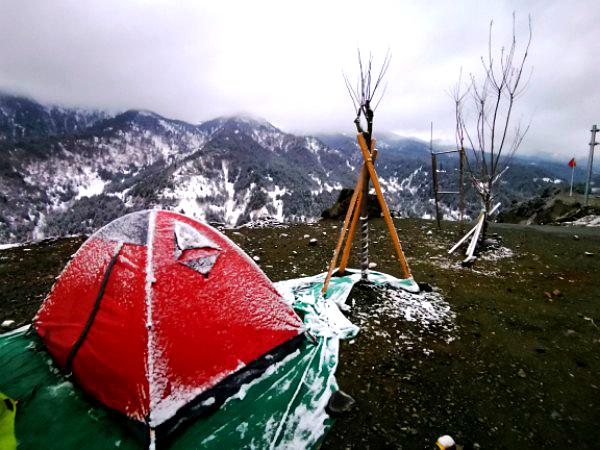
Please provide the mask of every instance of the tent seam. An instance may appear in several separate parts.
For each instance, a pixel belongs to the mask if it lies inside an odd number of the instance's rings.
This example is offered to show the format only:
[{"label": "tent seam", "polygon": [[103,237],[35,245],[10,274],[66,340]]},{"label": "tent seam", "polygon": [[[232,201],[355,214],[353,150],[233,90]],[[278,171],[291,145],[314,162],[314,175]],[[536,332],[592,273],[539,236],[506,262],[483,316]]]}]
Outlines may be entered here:
[{"label": "tent seam", "polygon": [[145,296],[146,310],[147,347],[146,376],[146,380],[148,384],[148,393],[149,397],[148,402],[149,407],[148,416],[149,423],[153,407],[153,375],[154,371],[153,348],[153,329],[152,306],[152,285],[154,281],[153,259],[154,241],[154,236],[156,224],[157,211],[154,210],[150,213],[148,222],[147,245],[146,274]]}]

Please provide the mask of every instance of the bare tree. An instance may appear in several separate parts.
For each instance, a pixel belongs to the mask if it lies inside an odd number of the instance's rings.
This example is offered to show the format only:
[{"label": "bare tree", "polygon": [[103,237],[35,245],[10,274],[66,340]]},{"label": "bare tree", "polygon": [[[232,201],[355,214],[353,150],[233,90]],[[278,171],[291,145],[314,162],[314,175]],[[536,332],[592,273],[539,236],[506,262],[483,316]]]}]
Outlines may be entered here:
[{"label": "bare tree", "polygon": [[487,227],[487,221],[497,194],[498,181],[508,168],[514,154],[520,146],[530,126],[522,127],[518,121],[513,127],[514,110],[515,104],[522,95],[527,86],[531,73],[525,78],[524,72],[532,38],[531,16],[528,20],[528,37],[521,51],[518,49],[515,14],[513,12],[512,35],[510,45],[501,47],[499,52],[495,54],[492,41],[493,21],[490,22],[487,55],[481,57],[482,73],[478,76],[471,74],[466,84],[462,78],[462,70],[457,84],[450,90],[455,106],[456,134],[456,145],[463,150],[466,143],[471,151],[466,153],[467,170],[481,201],[483,214],[483,236]]},{"label": "bare tree", "polygon": [[[373,135],[373,126],[374,112],[383,96],[383,91],[373,107],[374,100],[389,65],[390,59],[388,50],[377,79],[372,79],[371,75],[372,65],[372,56],[365,65],[358,51],[358,61],[360,73],[355,89],[344,75],[348,91],[354,105],[356,114],[354,122],[357,129],[357,141],[363,160],[358,178],[342,225],[340,229],[340,233],[321,292],[326,297],[328,290],[328,286],[336,266],[343,245],[344,247],[338,271],[342,275],[346,269],[356,227],[360,218],[362,229],[362,247],[361,280],[368,282],[369,264],[368,214],[367,203],[370,183],[372,183],[386,225],[403,273],[403,278],[398,287],[414,292],[419,292],[419,287],[414,281],[400,242],[391,214],[383,195],[383,191],[374,164],[378,153]],[[362,122],[363,118],[366,122],[366,131]]]},{"label": "bare tree", "polygon": [[[373,59],[371,54],[367,61],[363,61],[360,50],[357,50],[359,70],[359,75],[355,88],[344,74],[346,86],[354,106],[356,114],[354,122],[359,133],[368,134],[367,138],[371,138],[373,127],[374,112],[381,101],[385,92],[385,86],[374,106],[373,103],[378,90],[388,69],[391,58],[390,51],[387,52],[376,80],[372,80],[372,67]],[[368,129],[365,131],[360,118],[364,117]]]},{"label": "bare tree", "polygon": [[[348,92],[352,100],[356,114],[354,122],[358,133],[361,133],[365,138],[368,148],[371,148],[371,142],[373,135],[373,129],[374,113],[383,97],[385,90],[384,86],[378,98],[375,102],[377,94],[390,63],[390,51],[387,52],[380,69],[379,74],[376,79],[372,79],[372,71],[373,59],[371,54],[366,62],[364,62],[359,49],[358,54],[359,75],[355,88],[344,74],[344,78]],[[365,169],[363,181],[363,200],[361,204],[361,211],[360,218],[361,224],[362,244],[361,271],[363,280],[367,278],[369,263],[368,203],[369,179],[368,173]],[[365,124],[361,123],[364,119]]]}]

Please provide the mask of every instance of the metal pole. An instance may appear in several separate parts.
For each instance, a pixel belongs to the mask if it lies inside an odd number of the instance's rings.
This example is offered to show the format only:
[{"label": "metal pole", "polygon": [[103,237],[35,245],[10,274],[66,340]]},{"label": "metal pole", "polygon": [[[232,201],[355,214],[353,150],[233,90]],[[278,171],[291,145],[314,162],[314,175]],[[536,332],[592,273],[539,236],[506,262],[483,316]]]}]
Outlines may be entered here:
[{"label": "metal pole", "polygon": [[363,176],[362,197],[360,217],[362,236],[362,251],[361,274],[361,280],[368,280],[369,264],[369,236],[368,213],[368,204],[369,182],[369,175],[366,169]]},{"label": "metal pole", "polygon": [[[361,215],[360,216],[362,236],[362,252],[361,275],[361,280],[368,281],[369,265],[369,247],[368,200],[370,179],[368,170],[365,170],[362,191]],[[367,144],[367,148],[371,151],[371,143],[373,127],[373,121],[374,113],[370,106],[370,102],[368,100],[365,105],[365,117],[367,121],[367,133],[363,133]]]},{"label": "metal pole", "polygon": [[591,135],[589,155],[588,164],[588,172],[585,190],[584,202],[584,206],[588,206],[588,202],[591,185],[591,178],[592,174],[593,162],[594,147],[598,144],[596,141],[596,133],[598,130],[597,125],[594,124],[591,130]]},{"label": "metal pole", "polygon": [[574,174],[575,165],[573,165],[572,170],[571,180],[570,185],[570,192],[569,196],[572,197],[573,192],[573,188]]}]

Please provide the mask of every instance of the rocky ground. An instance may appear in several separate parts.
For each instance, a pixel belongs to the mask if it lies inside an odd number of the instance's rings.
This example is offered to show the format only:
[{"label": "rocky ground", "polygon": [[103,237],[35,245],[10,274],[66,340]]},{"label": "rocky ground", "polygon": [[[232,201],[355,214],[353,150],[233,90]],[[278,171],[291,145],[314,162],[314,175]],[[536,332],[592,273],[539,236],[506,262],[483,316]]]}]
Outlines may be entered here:
[{"label": "rocky ground", "polygon": [[[433,222],[407,219],[395,221],[416,280],[430,284],[434,291],[428,294],[424,316],[414,315],[415,307],[393,293],[360,286],[352,292],[350,319],[362,327],[356,339],[342,343],[338,376],[339,386],[354,397],[357,405],[350,413],[337,419],[323,443],[322,449],[412,449],[433,448],[437,436],[450,433],[463,448],[525,449],[542,447],[588,449],[599,448],[597,426],[600,421],[600,302],[600,230],[592,228],[492,225],[490,232],[500,234],[500,247],[481,257],[471,269],[459,266],[460,256],[448,257],[447,250],[461,236],[463,225],[444,222],[442,231],[435,230]],[[321,220],[318,224],[226,230],[227,234],[258,261],[273,281],[324,272],[335,244],[339,222]],[[81,245],[82,238],[71,238],[0,250],[0,321],[15,320],[7,329],[29,322],[70,255]],[[380,270],[397,276],[401,275],[381,219],[372,222],[372,259]],[[317,238],[317,246],[308,245],[311,238]]]},{"label": "rocky ground", "polygon": [[555,187],[550,187],[541,192],[540,196],[535,196],[519,203],[515,203],[498,214],[498,221],[507,223],[534,224],[542,225],[547,224],[569,224],[574,223],[585,226],[598,226],[598,219],[600,215],[600,198],[594,195],[589,195],[587,207],[583,193],[577,191],[571,196],[568,190]]}]

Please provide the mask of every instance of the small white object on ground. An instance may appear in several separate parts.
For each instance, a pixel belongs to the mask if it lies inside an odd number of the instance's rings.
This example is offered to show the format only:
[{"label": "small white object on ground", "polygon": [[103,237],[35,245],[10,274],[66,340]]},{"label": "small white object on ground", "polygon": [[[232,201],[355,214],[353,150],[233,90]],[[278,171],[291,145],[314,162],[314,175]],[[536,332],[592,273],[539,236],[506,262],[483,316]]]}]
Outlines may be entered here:
[{"label": "small white object on ground", "polygon": [[6,328],[11,326],[16,322],[13,320],[8,319],[10,320],[5,320],[1,323],[1,327]]},{"label": "small white object on ground", "polygon": [[437,439],[436,445],[443,450],[456,448],[456,446],[455,442],[452,437],[448,435],[444,435]]},{"label": "small white object on ground", "polygon": [[374,262],[370,262],[369,265],[369,269],[372,269],[377,267],[377,264]]},{"label": "small white object on ground", "polygon": [[255,262],[259,262],[260,261],[260,257],[258,256],[253,256],[252,258]]},{"label": "small white object on ground", "polygon": [[311,238],[310,237],[310,235],[306,234],[302,237],[305,239]]}]

